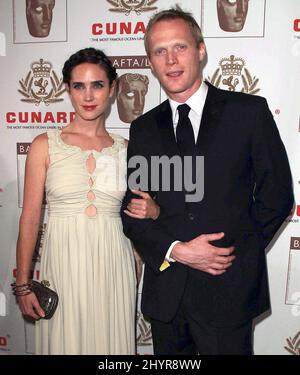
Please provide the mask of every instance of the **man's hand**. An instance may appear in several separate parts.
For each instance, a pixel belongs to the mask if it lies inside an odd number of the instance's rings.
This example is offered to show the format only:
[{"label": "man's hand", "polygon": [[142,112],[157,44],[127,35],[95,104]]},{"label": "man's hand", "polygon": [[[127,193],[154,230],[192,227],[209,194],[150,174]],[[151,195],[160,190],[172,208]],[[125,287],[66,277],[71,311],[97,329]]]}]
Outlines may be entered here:
[{"label": "man's hand", "polygon": [[222,231],[221,233],[205,234],[199,236],[188,242],[180,242],[175,245],[171,253],[171,258],[192,268],[197,269],[215,276],[223,274],[227,268],[231,266],[235,256],[231,255],[234,250],[233,246],[226,248],[221,248],[211,245],[210,241],[218,240],[224,237],[224,233]]}]

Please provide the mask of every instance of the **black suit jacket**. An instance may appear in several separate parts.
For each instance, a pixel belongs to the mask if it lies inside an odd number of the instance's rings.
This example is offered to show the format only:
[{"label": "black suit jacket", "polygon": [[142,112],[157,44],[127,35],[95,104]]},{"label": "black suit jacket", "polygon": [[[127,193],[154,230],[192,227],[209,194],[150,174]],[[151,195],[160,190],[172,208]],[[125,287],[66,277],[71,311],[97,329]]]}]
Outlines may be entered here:
[{"label": "black suit jacket", "polygon": [[[141,220],[131,218],[122,212],[132,197],[132,193],[128,190],[124,199],[121,213],[126,236],[130,238],[145,262],[145,269],[142,300],[142,312],[155,319],[167,322],[173,318],[177,310],[184,291],[190,304],[190,310],[206,321],[218,326],[235,325],[259,315],[270,307],[265,254],[264,250],[289,213],[293,203],[293,196],[290,170],[286,153],[275,123],[264,98],[240,93],[234,93],[217,89],[209,84],[208,93],[203,112],[198,138],[196,144],[196,155],[204,155],[204,198],[199,202],[186,204],[184,191],[176,191],[171,187],[171,191],[151,191],[151,156],[170,156],[179,155],[173,128],[171,112],[168,100],[135,120],[131,125],[128,149],[128,160],[134,156],[141,155],[148,161],[149,167],[148,175],[149,185],[148,190],[161,207],[161,216],[155,221],[149,219]],[[173,240],[188,241],[202,234],[220,232],[225,232],[224,239],[213,242],[217,246],[235,246],[235,259],[232,266],[221,276],[213,276],[207,273],[193,269],[178,262],[174,263],[163,272],[158,271]],[[128,168],[128,178],[137,169]]]}]

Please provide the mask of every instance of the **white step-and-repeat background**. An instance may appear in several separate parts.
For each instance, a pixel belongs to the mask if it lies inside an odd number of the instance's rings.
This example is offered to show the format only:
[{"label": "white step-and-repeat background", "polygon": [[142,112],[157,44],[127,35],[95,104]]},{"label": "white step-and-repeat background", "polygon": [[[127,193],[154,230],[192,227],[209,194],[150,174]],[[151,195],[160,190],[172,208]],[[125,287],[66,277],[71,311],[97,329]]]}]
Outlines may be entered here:
[{"label": "white step-and-repeat background", "polygon": [[[15,279],[15,249],[18,230],[18,220],[22,209],[24,168],[25,158],[33,138],[48,129],[64,127],[72,117],[72,108],[63,86],[61,71],[64,62],[70,54],[84,47],[91,46],[102,49],[111,57],[121,79],[127,82],[117,95],[107,120],[107,128],[128,138],[130,122],[136,117],[160,103],[165,97],[156,79],[152,76],[143,46],[143,37],[148,18],[156,11],[175,4],[175,0],[42,0],[54,6],[51,17],[40,27],[38,18],[26,17],[26,0],[0,0],[0,83],[1,87],[0,120],[0,354],[34,354],[34,325],[23,320],[11,292],[10,285]],[[272,315],[257,323],[254,334],[256,354],[300,354],[300,121],[300,99],[297,87],[300,87],[300,0],[242,0],[248,11],[243,13],[244,23],[233,24],[231,11],[235,6],[235,0],[177,0],[183,9],[191,11],[202,27],[207,47],[208,61],[203,75],[217,87],[266,97],[287,149],[293,174],[296,206],[285,223],[285,227],[267,254],[272,305]],[[137,345],[139,354],[152,354],[151,329],[138,310],[137,319]],[[40,227],[40,235],[35,254],[36,266],[34,277],[39,278],[39,254],[47,221],[45,208],[45,218]],[[128,107],[123,106],[126,97]]]}]

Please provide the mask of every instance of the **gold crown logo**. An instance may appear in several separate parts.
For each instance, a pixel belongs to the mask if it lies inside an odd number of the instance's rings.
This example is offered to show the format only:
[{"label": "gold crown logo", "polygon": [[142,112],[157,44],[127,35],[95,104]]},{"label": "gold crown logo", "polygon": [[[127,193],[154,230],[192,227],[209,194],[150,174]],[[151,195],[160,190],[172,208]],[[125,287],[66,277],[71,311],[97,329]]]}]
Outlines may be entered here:
[{"label": "gold crown logo", "polygon": [[48,105],[54,103],[63,101],[64,99],[59,97],[65,92],[64,82],[63,84],[63,78],[59,78],[53,69],[53,65],[48,61],[43,60],[45,59],[39,59],[41,60],[32,62],[30,66],[30,70],[24,79],[19,80],[21,88],[17,91],[24,97],[20,100],[27,103],[34,103],[35,105],[39,105],[42,102]]},{"label": "gold crown logo", "polygon": [[114,8],[110,8],[109,10],[113,12],[120,12],[125,13],[126,17],[127,16],[133,11],[138,15],[139,15],[143,12],[155,10],[157,9],[157,6],[151,6],[159,0],[106,0],[107,2],[111,4]]},{"label": "gold crown logo", "polygon": [[232,75],[236,75],[240,76],[243,68],[245,64],[245,61],[241,58],[235,58],[235,56],[230,54],[230,58],[224,58],[220,60],[219,65],[221,67],[222,73],[223,76]]},{"label": "gold crown logo", "polygon": [[52,68],[52,64],[49,62],[42,59],[40,59],[39,62],[34,62],[31,64],[31,68],[33,72],[33,74],[35,78],[40,77],[49,77]]}]

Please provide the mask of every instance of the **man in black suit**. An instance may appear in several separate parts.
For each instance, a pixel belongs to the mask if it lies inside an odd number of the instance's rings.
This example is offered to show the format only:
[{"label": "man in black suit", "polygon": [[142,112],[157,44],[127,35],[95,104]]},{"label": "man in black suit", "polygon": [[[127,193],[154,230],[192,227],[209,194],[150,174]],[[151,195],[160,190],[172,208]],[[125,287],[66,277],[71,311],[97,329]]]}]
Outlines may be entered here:
[{"label": "man in black suit", "polygon": [[[201,67],[206,52],[200,28],[192,16],[177,7],[159,13],[151,18],[145,34],[145,46],[152,69],[165,91],[169,99],[132,122],[128,150],[128,182],[131,189],[133,177],[137,175],[138,169],[132,161],[140,159],[148,161],[148,171],[136,182],[148,181],[147,193],[128,190],[123,203],[122,216],[125,234],[131,239],[145,262],[145,269],[142,300],[142,312],[150,317],[152,329],[155,354],[252,354],[252,320],[270,308],[265,254],[264,250],[289,213],[293,203],[292,181],[287,156],[271,113],[264,98],[217,89],[202,80]],[[170,168],[170,189],[153,187],[153,177],[158,170],[152,166],[154,156],[172,158],[177,157],[185,163],[188,155],[193,161],[192,168],[183,164],[185,172],[190,172],[198,184],[194,191],[183,182],[181,192],[177,187],[178,168]],[[144,209],[145,199],[154,197],[161,210],[151,219],[139,220],[134,215]],[[165,178],[166,172],[160,168],[159,176],[161,180]],[[202,163],[196,163],[200,156],[204,156],[204,173]]]}]

